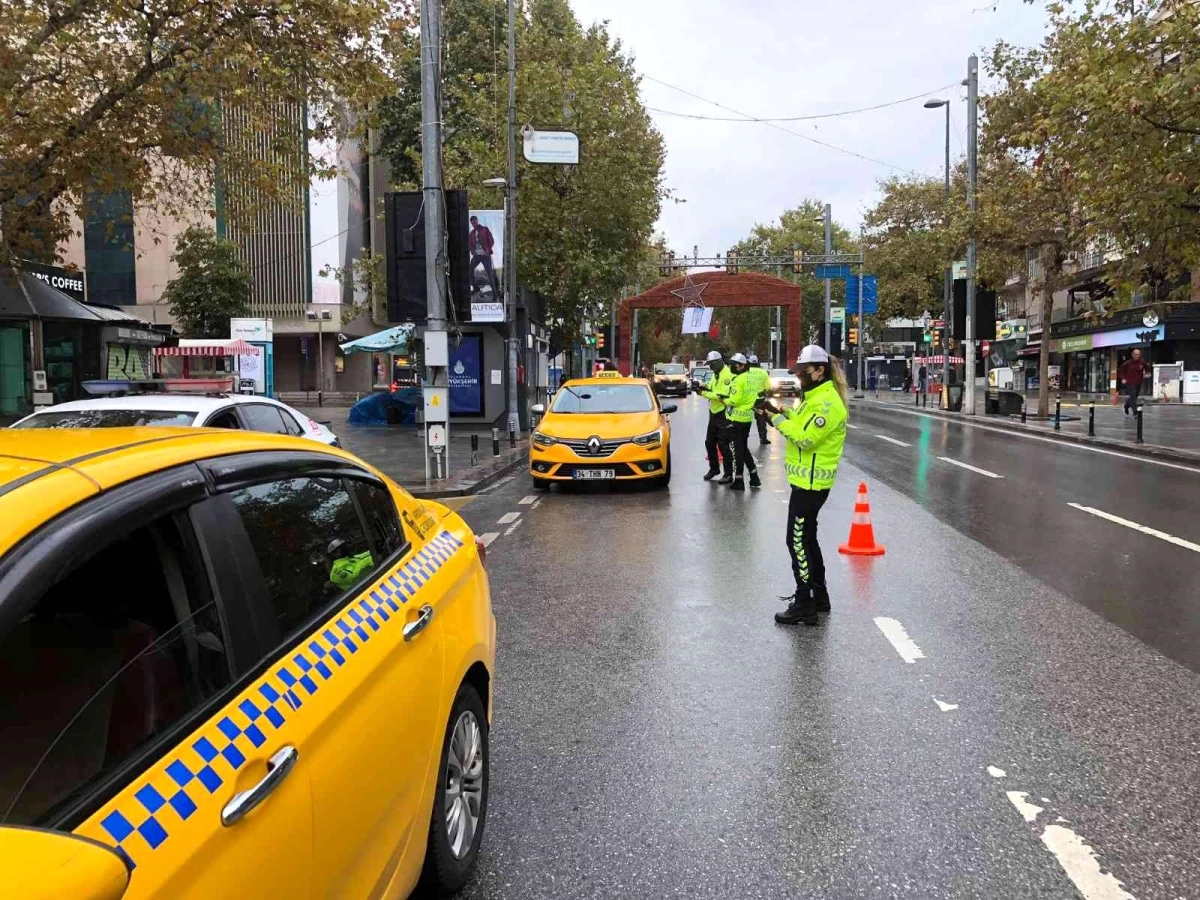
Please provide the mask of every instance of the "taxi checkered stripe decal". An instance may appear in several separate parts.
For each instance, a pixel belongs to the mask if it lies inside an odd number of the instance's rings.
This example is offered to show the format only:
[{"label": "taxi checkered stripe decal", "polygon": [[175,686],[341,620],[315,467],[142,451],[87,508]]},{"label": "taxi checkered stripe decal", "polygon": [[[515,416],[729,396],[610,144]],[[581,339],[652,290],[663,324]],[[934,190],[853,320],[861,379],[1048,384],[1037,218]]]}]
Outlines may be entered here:
[{"label": "taxi checkered stripe decal", "polygon": [[438,533],[428,544],[369,594],[344,609],[337,619],[256,684],[253,695],[245,698],[216,722],[215,733],[199,737],[139,787],[130,797],[122,797],[122,807],[109,812],[99,823],[132,868],[144,853],[132,839],[135,832],[152,852],[169,840],[171,827],[190,818],[207,797],[215,793],[246,761],[246,752],[263,746],[269,733],[282,729],[289,715],[303,707],[303,700],[316,694],[324,682],[332,680],[362,644],[395,618],[402,606],[465,544],[447,531]]}]

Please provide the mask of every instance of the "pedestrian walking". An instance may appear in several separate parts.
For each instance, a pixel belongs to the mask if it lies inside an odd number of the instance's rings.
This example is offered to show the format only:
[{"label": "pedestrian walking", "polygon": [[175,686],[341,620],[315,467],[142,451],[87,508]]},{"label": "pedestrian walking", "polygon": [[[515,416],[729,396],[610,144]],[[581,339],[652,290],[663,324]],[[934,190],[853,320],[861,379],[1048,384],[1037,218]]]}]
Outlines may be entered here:
[{"label": "pedestrian walking", "polygon": [[918,373],[918,383],[919,393],[926,394],[928,375],[928,370],[925,364],[923,363],[919,366]]},{"label": "pedestrian walking", "polygon": [[1144,379],[1152,374],[1152,367],[1142,359],[1141,349],[1134,349],[1130,358],[1121,365],[1118,370],[1118,376],[1125,386],[1126,392],[1126,400],[1124,406],[1124,412],[1127,417],[1130,413],[1131,409],[1136,413],[1140,393]]},{"label": "pedestrian walking", "polygon": [[[758,384],[759,389],[757,397],[761,398],[765,397],[769,388],[770,380],[769,372],[762,367],[756,355],[752,354],[747,358],[750,365],[750,373],[755,379]],[[760,446],[771,443],[768,436],[767,420],[766,415],[755,410],[755,416]]]},{"label": "pedestrian walking", "polygon": [[767,400],[760,401],[759,406],[772,414],[772,424],[787,441],[785,466],[791,488],[786,537],[796,587],[793,595],[781,598],[789,602],[788,610],[775,614],[776,623],[818,625],[818,612],[830,612],[830,603],[823,558],[817,536],[817,519],[834,483],[843,450],[848,416],[846,405],[846,383],[838,361],[816,344],[804,348],[791,372],[797,375],[804,390],[804,402],[795,408],[783,412]]},{"label": "pedestrian walking", "polygon": [[755,415],[755,407],[759,400],[759,381],[753,374],[746,357],[739,352],[730,357],[730,368],[734,371],[726,414],[730,424],[734,458],[734,477],[730,487],[736,491],[744,491],[746,487],[742,472],[748,470],[750,487],[761,487],[755,461],[749,452],[748,443],[751,428]]},{"label": "pedestrian walking", "polygon": [[703,480],[710,481],[725,471],[718,484],[729,484],[733,483],[733,454],[729,443],[728,426],[725,411],[730,392],[732,375],[720,352],[714,350],[707,354],[706,363],[713,375],[706,384],[693,382],[693,390],[709,401],[710,414],[705,439],[705,445],[709,467]]}]

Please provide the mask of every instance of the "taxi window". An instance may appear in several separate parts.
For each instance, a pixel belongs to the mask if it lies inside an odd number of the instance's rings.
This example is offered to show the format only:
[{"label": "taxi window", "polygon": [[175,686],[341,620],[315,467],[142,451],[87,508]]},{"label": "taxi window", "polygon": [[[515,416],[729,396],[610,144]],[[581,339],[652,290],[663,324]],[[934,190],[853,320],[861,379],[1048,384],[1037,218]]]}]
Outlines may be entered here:
[{"label": "taxi window", "polygon": [[0,822],[11,825],[45,824],[102,778],[131,760],[232,681],[221,625],[193,539],[182,521],[169,516],[110,543],[47,590],[0,638],[0,748]]},{"label": "taxi window", "polygon": [[266,582],[268,598],[278,620],[281,638],[289,637],[319,611],[372,574],[377,566],[367,533],[345,481],[339,478],[298,477],[255,485],[236,491],[231,496],[242,520]]},{"label": "taxi window", "polygon": [[405,541],[395,505],[388,491],[382,486],[372,482],[351,481],[366,521],[370,539],[381,555],[381,560],[389,556],[404,545]]},{"label": "taxi window", "polygon": [[557,393],[551,411],[557,413],[601,414],[606,413],[634,413],[649,412],[655,408],[649,389],[639,384],[601,385],[580,385],[565,388]]}]

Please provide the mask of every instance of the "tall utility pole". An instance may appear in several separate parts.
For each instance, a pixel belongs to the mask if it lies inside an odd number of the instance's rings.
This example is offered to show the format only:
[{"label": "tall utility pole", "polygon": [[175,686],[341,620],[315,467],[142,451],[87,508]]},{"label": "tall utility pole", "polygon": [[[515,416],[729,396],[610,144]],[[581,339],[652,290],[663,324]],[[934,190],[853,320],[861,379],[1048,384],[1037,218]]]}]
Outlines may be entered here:
[{"label": "tall utility pole", "polygon": [[510,443],[514,442],[520,428],[518,409],[518,384],[517,283],[516,248],[516,184],[517,178],[516,153],[515,0],[507,0],[508,45],[507,50],[508,76],[506,208],[505,232],[507,248],[505,259],[506,302],[508,329],[508,367],[507,414]]},{"label": "tall utility pole", "polygon": [[[944,333],[946,337],[944,349],[943,375],[942,382],[944,391],[949,384],[950,360],[949,336],[952,322],[952,284],[953,280],[952,261],[948,260],[944,273],[943,321],[947,324]],[[947,210],[947,225],[949,220],[949,202],[951,195],[950,160],[950,100],[930,99],[923,105],[928,109],[945,108],[945,195]],[[946,398],[948,408],[948,393],[942,395]]]},{"label": "tall utility pole", "polygon": [[[974,326],[976,295],[977,245],[973,230],[967,248],[967,268],[964,353],[965,361],[964,414],[975,415],[975,351]],[[972,215],[977,211],[978,146],[977,135],[978,95],[978,58],[972,54],[968,60],[968,209]]]},{"label": "tall utility pole", "polygon": [[[830,347],[831,337],[831,279],[827,278],[824,281],[824,347],[827,353],[833,354],[841,350],[839,348]],[[832,252],[832,237],[831,204],[824,204],[824,251],[827,258]]]},{"label": "tall utility pole", "polygon": [[[445,231],[443,221],[443,202],[441,173],[442,133],[440,103],[440,65],[441,13],[439,0],[421,0],[420,13],[422,71],[421,84],[423,199],[423,209],[425,225],[425,257],[428,331],[445,331],[447,323]],[[427,373],[432,385],[433,373]]]}]

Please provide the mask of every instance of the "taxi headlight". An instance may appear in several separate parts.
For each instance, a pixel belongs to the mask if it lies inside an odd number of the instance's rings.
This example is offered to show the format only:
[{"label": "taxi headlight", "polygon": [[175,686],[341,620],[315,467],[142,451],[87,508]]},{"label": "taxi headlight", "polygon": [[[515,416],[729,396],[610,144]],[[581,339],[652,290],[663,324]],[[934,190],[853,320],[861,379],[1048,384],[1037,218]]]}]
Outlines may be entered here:
[{"label": "taxi headlight", "polygon": [[555,445],[559,441],[554,437],[539,431],[535,431],[532,438],[534,443],[543,446],[547,447]]},{"label": "taxi headlight", "polygon": [[662,437],[662,430],[658,429],[650,433],[635,437],[632,440],[633,443],[640,446],[646,446],[661,443]]}]

